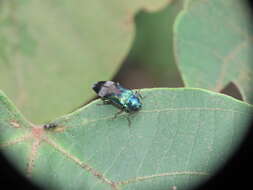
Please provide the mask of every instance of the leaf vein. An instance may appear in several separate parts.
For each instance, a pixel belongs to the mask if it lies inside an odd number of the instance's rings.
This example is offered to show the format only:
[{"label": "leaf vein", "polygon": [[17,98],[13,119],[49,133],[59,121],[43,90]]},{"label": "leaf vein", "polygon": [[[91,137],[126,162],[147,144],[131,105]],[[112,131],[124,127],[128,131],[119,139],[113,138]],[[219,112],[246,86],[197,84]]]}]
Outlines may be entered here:
[{"label": "leaf vein", "polygon": [[13,140],[11,140],[7,142],[0,144],[0,148],[8,147],[19,143],[24,141],[32,137],[32,135],[30,134],[26,134],[21,137],[17,138]]},{"label": "leaf vein", "polygon": [[85,170],[90,173],[94,176],[96,177],[103,182],[110,185],[113,190],[118,190],[116,184],[107,178],[101,173],[86,163],[83,162],[78,158],[68,152],[63,148],[60,146],[55,142],[49,139],[45,139],[46,142],[57,150],[69,159],[71,160]]},{"label": "leaf vein", "polygon": [[156,178],[161,177],[171,176],[182,175],[194,175],[207,176],[208,174],[207,172],[195,171],[175,171],[177,172],[172,172],[156,174],[148,176],[144,176],[133,178],[123,181],[116,182],[117,185],[126,185],[132,183],[134,183],[142,181]]}]

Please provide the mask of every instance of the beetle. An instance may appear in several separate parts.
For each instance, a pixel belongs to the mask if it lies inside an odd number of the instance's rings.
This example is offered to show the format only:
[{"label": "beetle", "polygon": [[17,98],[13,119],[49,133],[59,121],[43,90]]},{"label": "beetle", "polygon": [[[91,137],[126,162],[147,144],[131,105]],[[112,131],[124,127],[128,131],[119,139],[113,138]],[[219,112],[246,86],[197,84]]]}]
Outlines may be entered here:
[{"label": "beetle", "polygon": [[122,87],[118,82],[108,81],[99,81],[92,86],[93,89],[102,100],[104,104],[111,104],[120,109],[121,111],[115,115],[115,117],[120,113],[124,111],[127,113],[133,113],[139,111],[142,107],[143,103],[142,105],[141,99],[142,97],[140,93],[136,91]]}]

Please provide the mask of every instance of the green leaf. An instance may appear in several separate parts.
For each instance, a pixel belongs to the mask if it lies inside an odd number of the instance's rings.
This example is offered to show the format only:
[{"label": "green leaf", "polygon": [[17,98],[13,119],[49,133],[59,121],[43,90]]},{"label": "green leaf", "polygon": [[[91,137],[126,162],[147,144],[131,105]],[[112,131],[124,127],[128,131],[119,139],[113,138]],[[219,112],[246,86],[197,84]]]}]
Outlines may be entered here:
[{"label": "green leaf", "polygon": [[237,0],[226,0],[222,1],[218,0],[209,0],[205,1],[197,0],[191,0],[186,7],[177,18],[174,28],[174,40],[175,56],[185,84],[188,87],[199,87],[219,91],[223,89],[229,82],[234,82],[238,87],[243,97],[243,99],[250,103],[253,103],[252,91],[253,75],[253,63],[251,58],[253,45],[252,36],[253,34],[252,21],[249,15],[249,11],[243,1]]},{"label": "green leaf", "polygon": [[[1,138],[0,147],[7,157],[26,175],[32,180],[48,189],[98,189],[127,190],[136,189],[141,190],[168,189],[172,188],[185,189],[195,186],[212,176],[217,169],[224,164],[237,147],[248,128],[248,122],[251,117],[252,106],[227,96],[200,89],[145,89],[141,91],[144,105],[141,111],[132,115],[124,114],[113,119],[114,115],[118,110],[110,105],[98,106],[101,101],[97,100],[70,114],[57,119],[54,123],[59,126],[50,130],[44,130],[42,126],[37,126],[27,123],[15,109],[6,96],[0,93],[0,122]],[[129,128],[127,117],[132,121]]]},{"label": "green leaf", "polygon": [[0,88],[4,90],[15,102],[18,108],[24,112],[28,118],[37,123],[48,121],[57,116],[65,114],[72,111],[91,98],[93,94],[90,88],[93,83],[99,80],[108,80],[114,75],[128,51],[134,35],[134,26],[133,17],[139,9],[144,8],[151,10],[155,10],[165,5],[168,0],[141,0],[120,2],[116,0],[110,1],[57,0],[53,1],[45,0],[41,1],[35,0],[9,0],[11,1],[0,1],[0,40],[3,44],[0,45]]}]

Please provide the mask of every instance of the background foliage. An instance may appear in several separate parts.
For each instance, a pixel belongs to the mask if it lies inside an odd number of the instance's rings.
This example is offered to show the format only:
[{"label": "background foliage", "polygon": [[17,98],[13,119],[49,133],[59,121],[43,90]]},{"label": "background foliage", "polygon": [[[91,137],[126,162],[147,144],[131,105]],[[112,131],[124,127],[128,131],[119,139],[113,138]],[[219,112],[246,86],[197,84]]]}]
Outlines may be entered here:
[{"label": "background foliage", "polygon": [[[4,92],[0,91],[0,147],[9,160],[25,175],[35,182],[49,189],[101,189],[188,189],[211,177],[227,160],[238,146],[248,129],[247,125],[251,117],[252,105],[251,89],[252,73],[252,65],[250,57],[252,29],[247,7],[239,0],[176,0],[172,1],[158,0],[125,2],[111,1],[62,1],[0,0],[0,87]],[[144,108],[134,115],[123,114],[115,119],[113,117],[117,110],[111,106],[97,106],[99,99],[78,109],[95,95],[89,87],[97,80],[116,80],[131,88],[149,88],[142,90]],[[233,96],[235,91],[241,95],[241,101],[220,93],[233,82],[234,86],[228,94]],[[51,120],[59,126],[54,129],[45,131],[43,126],[33,123],[45,123]],[[150,88],[151,87],[189,87],[176,89],[170,88]],[[24,118],[18,110],[22,112],[32,123]],[[126,116],[132,121],[129,128]]]},{"label": "background foliage", "polygon": [[65,0],[61,1],[1,0],[1,8],[0,41],[2,42],[0,48],[0,86],[15,102],[19,108],[28,118],[37,123],[41,122],[45,122],[61,115],[72,111],[91,98],[93,94],[90,88],[95,81],[110,79],[115,73],[129,50],[134,34],[134,25],[133,18],[136,12],[142,8],[151,9],[155,10],[165,4],[165,0],[152,0],[127,2],[123,3],[113,0],[108,2],[102,1],[84,1],[80,0],[72,2]]}]

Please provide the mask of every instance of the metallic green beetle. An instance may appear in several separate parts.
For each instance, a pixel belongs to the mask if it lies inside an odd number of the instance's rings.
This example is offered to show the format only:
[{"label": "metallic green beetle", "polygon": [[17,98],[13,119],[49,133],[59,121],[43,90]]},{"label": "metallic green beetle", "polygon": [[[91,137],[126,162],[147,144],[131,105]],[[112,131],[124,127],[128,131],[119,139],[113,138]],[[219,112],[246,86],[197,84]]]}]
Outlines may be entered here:
[{"label": "metallic green beetle", "polygon": [[123,87],[118,83],[111,81],[100,81],[96,83],[95,83],[92,88],[103,101],[106,104],[111,104],[119,108],[119,109],[128,113],[131,113],[139,111],[142,107],[142,103],[141,100],[142,96],[137,92]]}]

